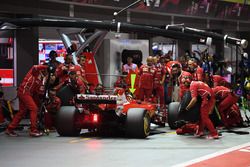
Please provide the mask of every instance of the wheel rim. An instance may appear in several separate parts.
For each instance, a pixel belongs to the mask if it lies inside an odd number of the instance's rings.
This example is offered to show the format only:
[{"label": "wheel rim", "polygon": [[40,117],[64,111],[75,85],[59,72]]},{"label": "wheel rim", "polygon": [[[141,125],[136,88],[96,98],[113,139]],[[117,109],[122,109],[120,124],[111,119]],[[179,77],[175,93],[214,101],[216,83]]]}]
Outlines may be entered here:
[{"label": "wheel rim", "polygon": [[148,114],[147,113],[144,117],[144,133],[147,137],[149,135],[150,131],[150,122],[148,118]]}]

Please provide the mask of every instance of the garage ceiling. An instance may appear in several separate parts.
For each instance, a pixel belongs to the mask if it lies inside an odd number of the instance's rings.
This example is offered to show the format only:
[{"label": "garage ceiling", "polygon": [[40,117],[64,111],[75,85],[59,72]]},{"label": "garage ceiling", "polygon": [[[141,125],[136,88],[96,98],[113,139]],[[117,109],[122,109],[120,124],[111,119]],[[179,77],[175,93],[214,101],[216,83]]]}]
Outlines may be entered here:
[{"label": "garage ceiling", "polygon": [[[202,0],[161,0],[161,4],[159,8],[152,7],[146,8],[140,4],[121,14],[117,19],[117,21],[128,22],[140,24],[160,25],[184,23],[187,26],[203,29],[220,30],[227,32],[234,31],[249,31],[250,23],[250,9],[249,5],[234,6],[238,4],[219,1],[211,0],[210,8],[207,14],[205,8],[207,4]],[[0,9],[0,14],[3,15],[10,13],[14,13],[18,18],[20,13],[22,18],[24,13],[35,17],[40,15],[51,16],[59,16],[68,17],[70,16],[80,18],[99,20],[112,20],[114,12],[119,10],[123,7],[134,1],[134,0],[91,0],[24,0],[20,1],[7,1],[1,2]],[[196,7],[196,10],[192,9],[194,13],[184,13],[191,10],[192,7]],[[239,13],[239,7],[241,7],[241,12],[239,16],[236,15]],[[48,33],[54,34],[54,30]],[[231,11],[231,15],[227,12],[224,11]],[[224,6],[220,5],[224,2]],[[171,10],[168,8],[171,7]]]}]

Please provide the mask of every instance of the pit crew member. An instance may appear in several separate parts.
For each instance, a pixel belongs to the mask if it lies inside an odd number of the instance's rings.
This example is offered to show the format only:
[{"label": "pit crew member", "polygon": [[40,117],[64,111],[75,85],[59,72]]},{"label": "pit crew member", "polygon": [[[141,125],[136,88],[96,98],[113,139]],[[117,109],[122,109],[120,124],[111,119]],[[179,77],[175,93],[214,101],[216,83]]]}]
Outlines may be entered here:
[{"label": "pit crew member", "polygon": [[74,71],[75,71],[75,66],[72,62],[72,56],[71,54],[67,54],[65,58],[65,62],[59,65],[56,70],[56,77],[58,77],[60,82],[61,83],[66,82],[64,81],[68,80],[69,76],[69,72]]},{"label": "pit crew member", "polygon": [[143,101],[144,100],[146,101],[150,99],[152,95],[154,79],[155,75],[155,71],[156,71],[154,67],[153,66],[153,57],[151,56],[150,55],[147,59],[147,64],[140,67],[139,74],[140,78],[139,83],[139,90],[140,94],[139,95],[139,99]]},{"label": "pit crew member", "polygon": [[165,66],[161,66],[163,65],[159,63],[157,58],[156,57],[155,68],[156,72],[155,70],[154,83],[154,90],[156,97],[156,98],[160,100],[160,105],[162,109],[165,103],[164,96],[164,85],[163,85],[166,78],[166,71]]},{"label": "pit crew member", "polygon": [[[209,113],[211,113],[214,107],[215,103],[215,99],[214,94],[211,88],[206,84],[200,81],[192,81],[190,85],[191,96],[192,98],[190,102],[186,108],[186,110],[190,110],[196,103],[199,95],[201,98],[200,117],[199,123],[199,127],[197,132],[196,135],[199,136],[199,137],[204,135],[204,128],[207,127],[210,133],[207,137],[209,139],[217,139],[219,138],[218,133],[214,126],[209,117]],[[185,85],[189,84],[187,79]]]},{"label": "pit crew member", "polygon": [[31,120],[30,133],[29,131],[30,136],[38,137],[43,135],[42,133],[38,131],[37,126],[37,117],[38,107],[35,101],[34,96],[35,91],[40,88],[42,84],[46,83],[46,81],[48,74],[48,66],[44,65],[34,65],[29,71],[24,78],[18,89],[17,96],[18,94],[19,100],[19,110],[17,114],[14,117],[12,121],[7,128],[5,132],[7,135],[12,136],[18,136],[16,132],[14,132],[14,130],[18,125],[23,117],[26,113],[27,110],[31,111],[30,112],[30,122]]},{"label": "pit crew member", "polygon": [[190,59],[188,62],[188,73],[189,71],[192,75],[193,81],[203,81],[203,69],[197,65],[197,61],[194,59]]},{"label": "pit crew member", "polygon": [[[218,103],[218,108],[221,118],[222,121],[225,127],[227,128],[231,127],[234,123],[239,124],[242,120],[239,110],[237,110],[237,106],[236,104],[238,100],[238,96],[230,90],[230,89],[223,86],[217,86],[214,88],[212,88],[216,98],[216,100]],[[236,120],[234,121],[231,120]]]},{"label": "pit crew member", "polygon": [[124,64],[122,67],[122,71],[125,72],[129,73],[130,69],[131,70],[136,73],[138,72],[138,68],[136,64],[133,63],[133,58],[131,57],[127,57],[127,64]]}]

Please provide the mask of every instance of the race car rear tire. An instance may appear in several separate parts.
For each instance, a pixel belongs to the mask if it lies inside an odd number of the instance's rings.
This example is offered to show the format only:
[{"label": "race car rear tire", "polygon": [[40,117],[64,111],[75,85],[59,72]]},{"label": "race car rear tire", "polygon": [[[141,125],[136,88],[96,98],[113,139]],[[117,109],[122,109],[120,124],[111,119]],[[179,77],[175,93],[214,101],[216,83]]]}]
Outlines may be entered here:
[{"label": "race car rear tire", "polygon": [[57,98],[58,96],[61,100],[61,105],[63,106],[67,106],[71,105],[70,102],[73,98],[75,94],[74,93],[70,86],[66,85],[62,87],[57,93]]},{"label": "race car rear tire", "polygon": [[57,115],[56,122],[56,129],[59,135],[62,136],[79,136],[81,129],[77,129],[75,126],[75,120],[76,112],[77,112],[75,107],[73,106],[62,106],[59,111]]},{"label": "race car rear tire", "polygon": [[180,110],[184,110],[187,106],[191,100],[192,99],[191,94],[191,93],[192,92],[189,91],[185,92],[181,100],[180,105]]},{"label": "race car rear tire", "polygon": [[168,124],[171,129],[175,129],[177,128],[175,124],[176,121],[178,121],[178,117],[179,113],[180,102],[173,102],[169,104],[168,111]]},{"label": "race car rear tire", "polygon": [[137,138],[146,138],[150,133],[150,121],[151,119],[149,114],[146,109],[140,108],[132,108],[127,111],[126,125],[126,134],[128,137]]}]

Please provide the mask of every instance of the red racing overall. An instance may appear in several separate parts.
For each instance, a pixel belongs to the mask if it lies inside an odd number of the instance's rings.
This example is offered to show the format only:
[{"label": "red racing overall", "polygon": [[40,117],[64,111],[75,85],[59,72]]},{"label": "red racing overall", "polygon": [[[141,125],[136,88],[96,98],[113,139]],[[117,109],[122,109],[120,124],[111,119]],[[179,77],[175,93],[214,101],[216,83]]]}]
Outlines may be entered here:
[{"label": "red racing overall", "polygon": [[[227,118],[229,115],[231,108],[232,107],[237,103],[238,99],[238,97],[227,88],[223,86],[216,86],[216,87],[212,89],[215,95],[216,99],[219,103],[218,108],[222,121],[226,127],[230,126],[229,121]],[[232,108],[232,111],[237,110],[237,108]]]},{"label": "red racing overall", "polygon": [[178,80],[180,87],[179,94],[179,98],[182,99],[182,98],[185,93],[185,92],[189,91],[189,87],[187,85],[186,87],[184,83],[186,80],[187,79],[191,80],[189,82],[193,81],[192,80],[192,75],[188,72],[184,71],[183,70],[181,74],[178,79]]},{"label": "red racing overall", "polygon": [[57,67],[56,72],[56,77],[58,77],[60,82],[60,83],[64,83],[65,81],[69,79],[69,72],[74,71],[76,71],[76,69],[75,65],[74,65],[70,63],[71,64],[67,64],[63,63],[65,64],[61,64]]},{"label": "red racing overall", "polygon": [[166,72],[165,67],[158,63],[155,67],[156,71],[155,70],[154,84],[154,88],[156,95],[156,97],[160,99],[160,105],[163,106],[164,104],[164,100],[165,102],[164,97],[164,81],[162,84],[161,82],[164,75],[166,75]]},{"label": "red racing overall", "polygon": [[46,108],[48,112],[45,113],[45,125],[46,129],[53,129],[51,128],[55,127],[55,123],[56,119],[55,116],[56,114],[59,110],[61,106],[61,102],[60,97],[59,99],[56,95],[52,95],[50,98],[49,102],[47,103]]},{"label": "red racing overall", "polygon": [[225,86],[229,84],[222,76],[218,75],[213,75],[213,87],[220,86]]},{"label": "red racing overall", "polygon": [[37,116],[38,108],[36,102],[34,98],[34,93],[40,88],[43,83],[45,83],[45,77],[40,71],[47,70],[47,66],[43,65],[34,65],[30,70],[25,77],[19,87],[18,90],[17,94],[19,98],[19,111],[15,116],[10,124],[9,123],[8,129],[11,130],[15,129],[18,125],[21,120],[25,115],[27,110],[31,111],[30,112],[30,120],[31,122],[30,131],[33,132],[37,131]]},{"label": "red racing overall", "polygon": [[191,73],[192,75],[192,80],[195,81],[203,81],[203,69],[202,68],[198,66],[195,72]]},{"label": "red racing overall", "polygon": [[154,79],[155,75],[155,71],[156,71],[154,67],[153,66],[143,65],[140,68],[139,73],[140,77],[139,86],[139,92],[140,92],[139,96],[140,100],[146,100],[150,98],[152,94],[153,88]]},{"label": "red racing overall", "polygon": [[190,87],[191,94],[192,98],[200,96],[202,100],[201,104],[200,113],[200,118],[199,125],[198,134],[203,133],[205,127],[207,127],[210,132],[212,136],[218,135],[218,134],[211,121],[209,117],[209,113],[213,110],[215,103],[215,99],[214,94],[211,88],[206,84],[200,81],[192,81]]}]

